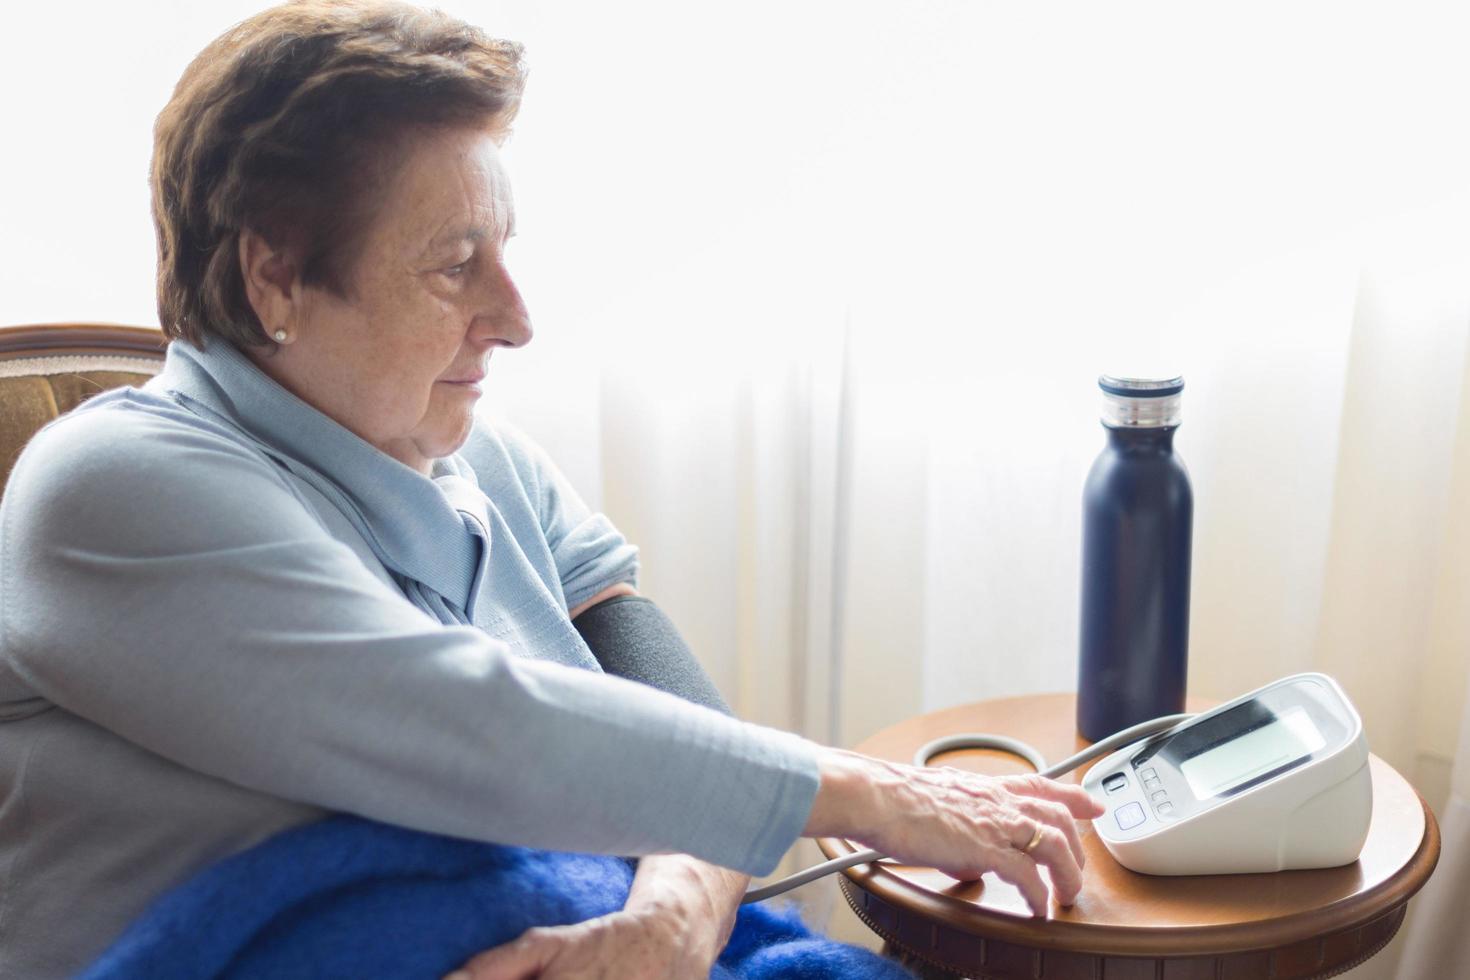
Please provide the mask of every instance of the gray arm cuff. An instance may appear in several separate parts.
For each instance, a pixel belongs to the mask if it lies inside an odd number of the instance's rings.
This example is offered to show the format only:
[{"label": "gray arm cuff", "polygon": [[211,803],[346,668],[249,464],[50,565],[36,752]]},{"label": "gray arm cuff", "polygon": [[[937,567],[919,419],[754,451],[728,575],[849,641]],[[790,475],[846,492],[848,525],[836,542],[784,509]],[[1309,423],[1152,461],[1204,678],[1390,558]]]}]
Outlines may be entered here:
[{"label": "gray arm cuff", "polygon": [[618,596],[602,602],[581,613],[573,623],[605,672],[639,682],[729,715],[733,713],[698,662],[672,622],[650,599],[642,596]]}]

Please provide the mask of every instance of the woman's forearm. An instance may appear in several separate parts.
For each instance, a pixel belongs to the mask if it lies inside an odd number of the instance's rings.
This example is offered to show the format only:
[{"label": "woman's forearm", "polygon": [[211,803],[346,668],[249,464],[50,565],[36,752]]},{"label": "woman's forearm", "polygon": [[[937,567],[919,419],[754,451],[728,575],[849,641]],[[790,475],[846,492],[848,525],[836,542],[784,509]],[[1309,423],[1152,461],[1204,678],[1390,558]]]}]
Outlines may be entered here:
[{"label": "woman's forearm", "polygon": [[903,791],[904,778],[887,763],[846,750],[826,748],[820,752],[818,763],[820,785],[802,834],[807,837],[864,837],[880,830],[877,825],[892,807],[894,797]]}]

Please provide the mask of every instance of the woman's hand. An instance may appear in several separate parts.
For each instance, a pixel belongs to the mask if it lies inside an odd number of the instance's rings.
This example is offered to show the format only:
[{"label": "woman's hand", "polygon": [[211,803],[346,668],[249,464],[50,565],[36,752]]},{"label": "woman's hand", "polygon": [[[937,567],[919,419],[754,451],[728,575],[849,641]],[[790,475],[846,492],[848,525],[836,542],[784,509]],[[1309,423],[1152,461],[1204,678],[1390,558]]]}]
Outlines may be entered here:
[{"label": "woman's hand", "polygon": [[950,768],[921,768],[891,763],[836,749],[825,751],[821,761],[821,786],[804,833],[809,836],[831,836],[849,838],[905,862],[935,868],[961,880],[975,880],[988,871],[1017,886],[1035,915],[1046,916],[1049,889],[1038,868],[1047,867],[1053,892],[1061,906],[1071,905],[1081,890],[1084,856],[1075,819],[1099,817],[1105,810],[1080,787],[1034,776],[987,777]]},{"label": "woman's hand", "polygon": [[648,856],[641,859],[624,910],[569,926],[530,929],[516,940],[478,955],[450,977],[454,980],[616,980],[679,980],[707,976],[727,941],[749,878],[682,854]]},{"label": "woman's hand", "polygon": [[530,929],[514,941],[479,954],[445,980],[618,980],[681,980],[709,975],[715,957],[695,943],[687,943],[680,927],[666,916],[624,910],[569,926]]}]

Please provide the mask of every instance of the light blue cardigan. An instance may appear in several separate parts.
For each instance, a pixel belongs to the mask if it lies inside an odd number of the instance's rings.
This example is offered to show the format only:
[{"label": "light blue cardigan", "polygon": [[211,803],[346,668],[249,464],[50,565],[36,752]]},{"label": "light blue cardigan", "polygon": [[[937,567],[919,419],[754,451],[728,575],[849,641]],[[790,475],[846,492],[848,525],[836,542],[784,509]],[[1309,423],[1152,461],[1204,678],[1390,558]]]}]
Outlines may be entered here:
[{"label": "light blue cardigan", "polygon": [[285,391],[228,344],[215,340],[205,352],[174,342],[162,374],[142,388],[105,393],[44,428],[19,459],[0,507],[0,977],[63,976],[91,960],[153,897],[215,861],[284,829],[340,810],[420,830],[517,845],[627,855],[677,850],[757,875],[770,871],[803,827],[818,785],[814,747],[793,736],[738,721],[601,672],[567,617],[567,610],[611,585],[636,579],[637,555],[605,517],[590,512],[541,451],[513,429],[481,423],[460,453],[438,462],[430,479],[396,462]]}]

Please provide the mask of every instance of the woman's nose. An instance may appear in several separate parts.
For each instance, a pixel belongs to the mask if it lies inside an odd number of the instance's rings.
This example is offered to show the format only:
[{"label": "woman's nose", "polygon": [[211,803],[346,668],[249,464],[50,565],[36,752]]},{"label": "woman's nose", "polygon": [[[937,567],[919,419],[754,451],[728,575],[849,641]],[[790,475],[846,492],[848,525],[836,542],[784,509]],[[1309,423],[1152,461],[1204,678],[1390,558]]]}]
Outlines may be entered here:
[{"label": "woman's nose", "polygon": [[471,327],[473,338],[483,343],[498,342],[506,346],[522,347],[532,339],[533,331],[526,306],[504,263],[496,263],[483,288]]}]

